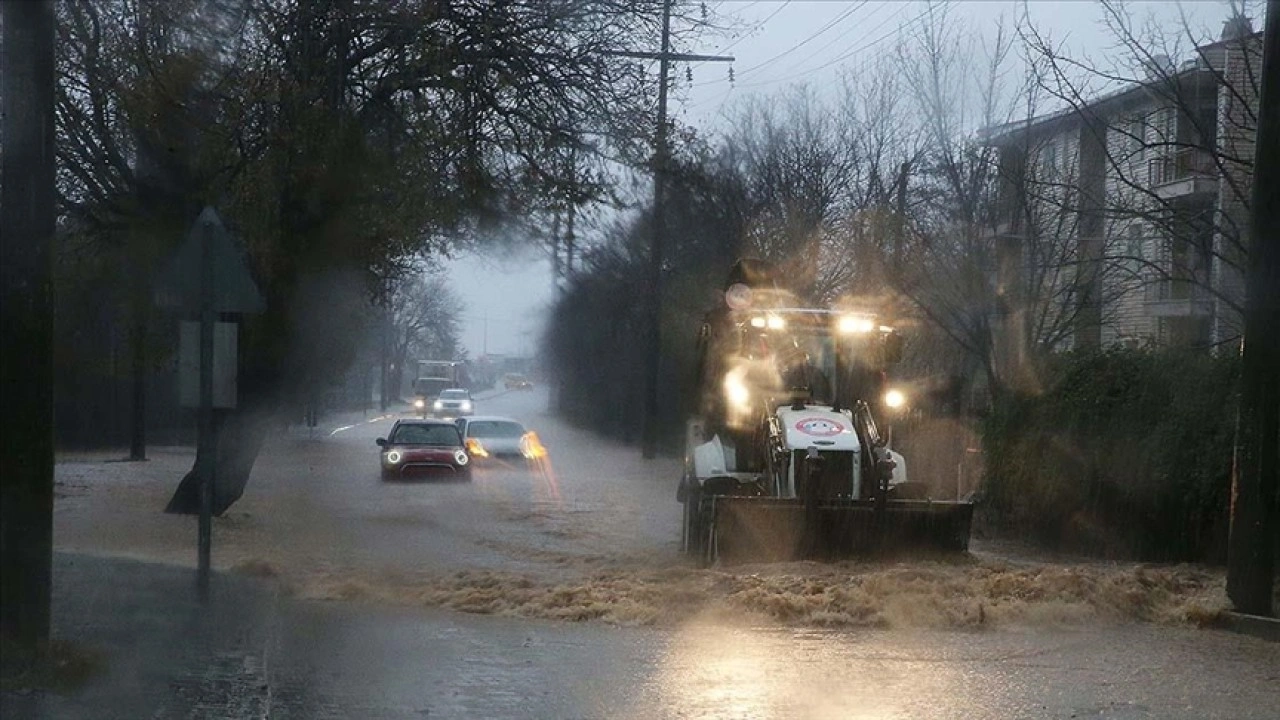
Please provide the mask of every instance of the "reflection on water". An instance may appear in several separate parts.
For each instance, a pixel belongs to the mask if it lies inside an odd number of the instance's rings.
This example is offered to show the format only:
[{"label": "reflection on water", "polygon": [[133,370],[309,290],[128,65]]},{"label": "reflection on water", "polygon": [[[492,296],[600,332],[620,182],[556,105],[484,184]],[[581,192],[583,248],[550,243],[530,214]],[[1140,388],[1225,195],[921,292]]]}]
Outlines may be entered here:
[{"label": "reflection on water", "polygon": [[[920,716],[917,702],[920,697],[959,697],[966,692],[964,678],[954,664],[943,665],[925,656],[904,654],[888,633],[875,632],[862,634],[787,631],[732,626],[717,622],[691,622],[673,635],[650,697],[661,707],[681,709],[680,718],[776,718],[885,720]],[[634,708],[631,717],[645,717],[647,708]]]}]

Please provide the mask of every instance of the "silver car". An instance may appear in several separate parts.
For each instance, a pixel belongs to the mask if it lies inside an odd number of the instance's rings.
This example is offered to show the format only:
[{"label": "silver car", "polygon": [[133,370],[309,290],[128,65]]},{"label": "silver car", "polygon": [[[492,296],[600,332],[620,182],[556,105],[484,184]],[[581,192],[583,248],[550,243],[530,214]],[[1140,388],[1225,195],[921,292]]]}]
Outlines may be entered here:
[{"label": "silver car", "polygon": [[470,416],[474,411],[474,402],[468,390],[459,388],[442,390],[432,404],[431,413],[434,417],[445,418],[454,418]]},{"label": "silver car", "polygon": [[474,458],[493,458],[506,457],[536,460],[545,456],[546,452],[535,433],[528,431],[522,423],[511,418],[492,416],[476,416],[467,418],[460,418],[457,422],[468,451]]}]

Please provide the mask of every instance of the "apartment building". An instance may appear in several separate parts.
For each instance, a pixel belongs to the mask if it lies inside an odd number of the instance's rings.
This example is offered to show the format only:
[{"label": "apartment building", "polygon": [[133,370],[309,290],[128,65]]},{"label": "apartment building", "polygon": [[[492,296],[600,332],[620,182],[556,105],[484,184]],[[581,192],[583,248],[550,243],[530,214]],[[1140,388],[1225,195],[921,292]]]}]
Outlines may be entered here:
[{"label": "apartment building", "polygon": [[1006,295],[1001,321],[1006,342],[1019,346],[1038,341],[1060,348],[1150,343],[1207,347],[1231,344],[1241,336],[1244,275],[1262,37],[1243,17],[1226,22],[1220,41],[1196,48],[1195,56],[1176,66],[1166,57],[1151,56],[1146,80],[1094,99],[1071,102],[1070,109],[989,130],[985,139],[998,149],[1001,185],[996,233],[999,261],[997,284]]}]

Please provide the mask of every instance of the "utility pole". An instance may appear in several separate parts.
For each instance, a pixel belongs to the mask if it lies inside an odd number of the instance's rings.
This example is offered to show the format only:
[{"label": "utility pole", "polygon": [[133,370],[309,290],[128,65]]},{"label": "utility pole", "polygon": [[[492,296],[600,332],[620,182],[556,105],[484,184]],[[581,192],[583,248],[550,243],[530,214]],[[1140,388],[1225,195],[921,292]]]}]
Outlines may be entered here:
[{"label": "utility pole", "polygon": [[27,668],[47,651],[50,631],[53,495],[53,347],[52,248],[55,234],[54,9],[51,0],[5,1],[0,4],[0,111],[0,140],[5,148],[0,163],[0,342],[0,396],[5,400],[4,441],[0,456],[0,620],[0,643],[4,648],[5,674]]},{"label": "utility pole", "polygon": [[1268,0],[1267,8],[1255,153],[1248,262],[1237,459],[1233,480],[1227,586],[1228,595],[1238,612],[1271,616],[1277,537],[1280,530],[1278,483],[1280,472],[1280,262],[1280,165],[1274,160],[1280,156],[1280,26],[1280,0]]},{"label": "utility pole", "polygon": [[653,189],[652,230],[647,285],[649,300],[647,309],[648,321],[645,355],[645,387],[642,450],[644,458],[656,457],[658,438],[658,387],[661,361],[662,271],[664,259],[665,211],[664,204],[667,163],[669,155],[667,109],[670,62],[733,62],[733,56],[717,56],[670,53],[670,23],[673,0],[664,0],[660,52],[611,52],[607,54],[623,57],[658,60],[660,65],[657,121],[653,165]]}]

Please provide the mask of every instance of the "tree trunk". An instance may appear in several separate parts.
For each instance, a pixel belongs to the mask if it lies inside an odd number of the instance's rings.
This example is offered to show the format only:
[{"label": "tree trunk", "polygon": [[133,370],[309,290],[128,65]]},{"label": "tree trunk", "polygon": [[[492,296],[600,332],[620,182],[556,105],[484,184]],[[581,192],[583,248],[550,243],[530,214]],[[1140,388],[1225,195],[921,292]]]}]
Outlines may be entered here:
[{"label": "tree trunk", "polygon": [[0,129],[4,150],[0,163],[0,330],[0,395],[5,403],[4,440],[0,456],[0,644],[4,649],[3,664],[21,669],[47,651],[50,627],[53,488],[53,371],[52,246],[55,232],[54,7],[48,0],[25,2],[7,0],[0,5],[3,34],[0,44]]},{"label": "tree trunk", "polygon": [[[220,516],[242,496],[252,470],[267,434],[274,431],[269,422],[273,414],[263,406],[230,412],[220,411],[216,420],[217,436],[217,451],[214,487],[213,515]],[[200,506],[200,480],[195,469],[203,458],[198,456],[192,470],[185,475],[165,509],[165,513],[192,515],[198,514]]]},{"label": "tree trunk", "polygon": [[146,386],[148,371],[147,353],[148,333],[148,318],[150,306],[150,291],[143,272],[135,267],[133,283],[132,318],[130,335],[132,388],[130,447],[129,460],[134,461],[146,460]]}]

